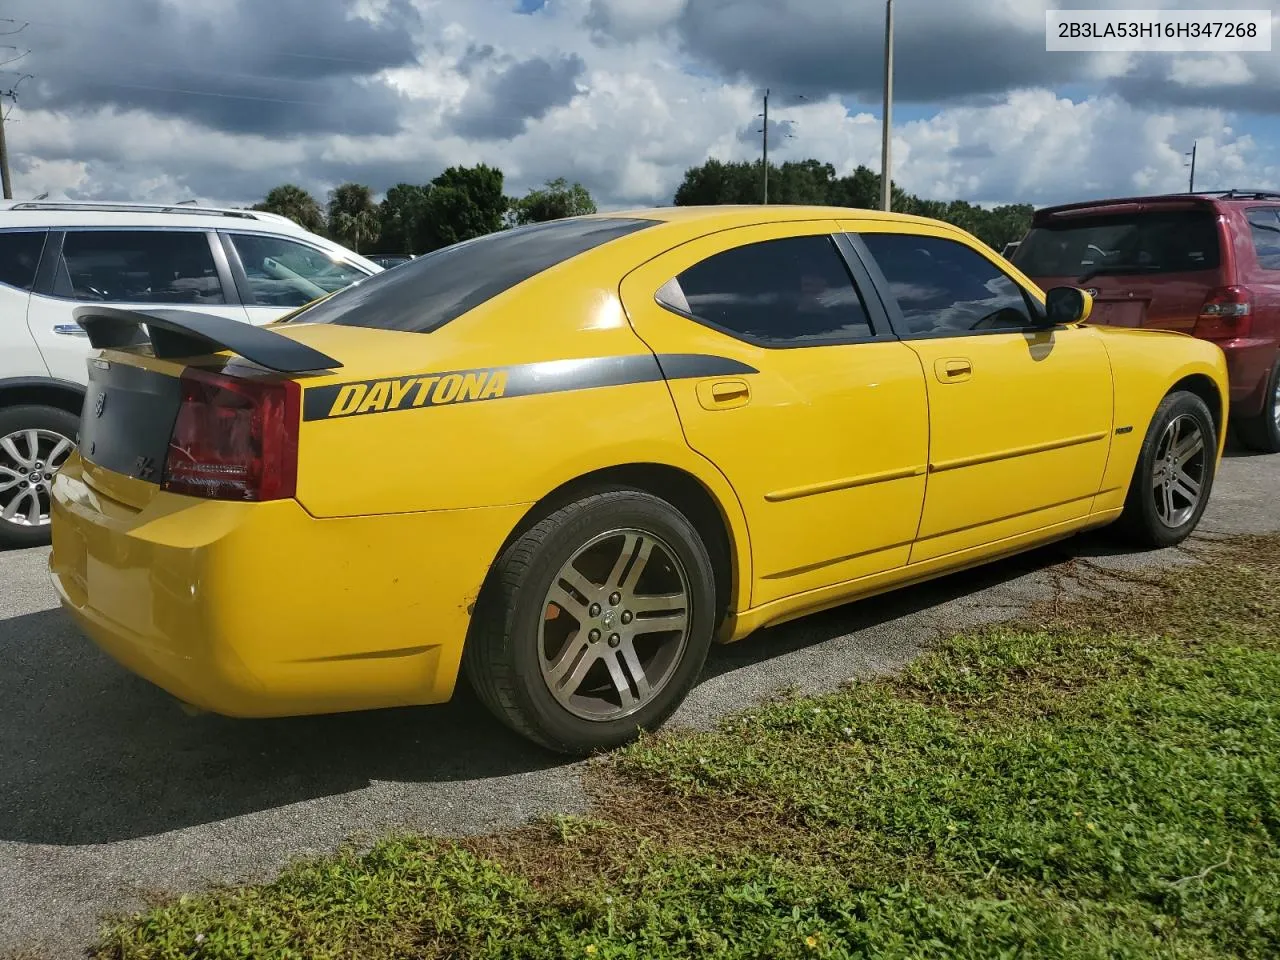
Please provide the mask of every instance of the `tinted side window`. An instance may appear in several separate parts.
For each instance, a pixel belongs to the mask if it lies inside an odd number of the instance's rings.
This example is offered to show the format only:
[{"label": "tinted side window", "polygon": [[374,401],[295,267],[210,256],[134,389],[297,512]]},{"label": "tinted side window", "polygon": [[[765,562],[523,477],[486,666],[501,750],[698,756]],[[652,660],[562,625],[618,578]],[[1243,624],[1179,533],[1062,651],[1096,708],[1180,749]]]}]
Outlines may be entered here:
[{"label": "tinted side window", "polygon": [[904,317],[906,328],[904,334],[917,336],[958,335],[973,331],[1023,329],[1033,325],[1026,298],[1020,286],[979,253],[956,241],[934,237],[886,233],[870,233],[860,235],[884,275]]},{"label": "tinted side window", "polygon": [[1275,208],[1255,208],[1248,211],[1248,217],[1251,228],[1253,242],[1260,266],[1267,270],[1280,270],[1280,215]]},{"label": "tinted side window", "polygon": [[0,283],[26,290],[31,290],[47,235],[45,231],[0,231]]},{"label": "tinted side window", "polygon": [[655,224],[659,221],[624,218],[571,218],[503,230],[446,247],[374,276],[298,313],[291,323],[326,323],[428,333],[530,278],[591,249]]},{"label": "tinted side window", "polygon": [[223,304],[225,300],[207,236],[204,232],[174,231],[67,231],[54,283],[54,294],[83,301],[182,304]]},{"label": "tinted side window", "polygon": [[277,237],[245,234],[232,234],[231,239],[243,265],[249,287],[247,302],[253,305],[287,307],[299,306],[343,288],[369,275],[352,265],[341,262],[310,246]]},{"label": "tinted side window", "polygon": [[723,251],[689,268],[659,291],[658,301],[732,335],[763,345],[788,345],[872,337],[873,331],[864,305],[840,253],[829,236],[805,236],[758,242]]}]

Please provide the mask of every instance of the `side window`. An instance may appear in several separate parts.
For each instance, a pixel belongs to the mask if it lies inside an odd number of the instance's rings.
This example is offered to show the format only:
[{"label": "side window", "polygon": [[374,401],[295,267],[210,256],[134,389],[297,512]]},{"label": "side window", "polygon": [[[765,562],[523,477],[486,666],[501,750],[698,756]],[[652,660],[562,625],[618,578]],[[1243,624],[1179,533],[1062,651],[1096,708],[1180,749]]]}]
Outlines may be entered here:
[{"label": "side window", "polygon": [[206,233],[187,231],[72,231],[66,234],[54,281],[54,294],[83,301],[164,304],[224,304],[225,300]]},{"label": "side window", "polygon": [[989,260],[964,244],[944,238],[892,233],[867,233],[860,235],[883,273],[904,317],[907,335],[918,336],[960,335],[968,332],[1023,329],[1034,325],[1023,289]]},{"label": "side window", "polygon": [[28,291],[32,288],[47,235],[47,231],[0,231],[0,283]]},{"label": "side window", "polygon": [[1276,208],[1254,208],[1247,211],[1253,241],[1260,267],[1267,270],[1280,270],[1280,215]]},{"label": "side window", "polygon": [[365,278],[367,274],[353,266],[334,259],[318,249],[286,239],[263,235],[231,234],[230,238],[241,260],[249,286],[247,303],[261,306],[294,307],[303,305]]},{"label": "side window", "polygon": [[874,334],[865,306],[842,257],[829,235],[785,238],[754,243],[727,250],[697,263],[664,286],[657,295],[659,302],[733,336],[765,346],[785,346],[868,338]]}]

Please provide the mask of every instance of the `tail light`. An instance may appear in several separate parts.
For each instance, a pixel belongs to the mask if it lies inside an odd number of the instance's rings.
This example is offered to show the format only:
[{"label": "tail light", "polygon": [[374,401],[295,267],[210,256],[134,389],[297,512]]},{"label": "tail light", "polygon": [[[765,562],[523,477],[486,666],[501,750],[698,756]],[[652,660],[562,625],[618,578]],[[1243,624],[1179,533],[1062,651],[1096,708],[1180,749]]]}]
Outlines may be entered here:
[{"label": "tail light", "polygon": [[1249,335],[1252,318],[1252,306],[1249,288],[1238,286],[1229,286],[1212,290],[1201,309],[1194,331],[1195,336],[1210,339],[1230,339]]},{"label": "tail light", "polygon": [[292,498],[296,491],[298,436],[300,416],[300,387],[295,381],[242,379],[188,367],[181,376],[181,402],[169,442],[161,487],[171,492],[217,500],[262,501]]}]

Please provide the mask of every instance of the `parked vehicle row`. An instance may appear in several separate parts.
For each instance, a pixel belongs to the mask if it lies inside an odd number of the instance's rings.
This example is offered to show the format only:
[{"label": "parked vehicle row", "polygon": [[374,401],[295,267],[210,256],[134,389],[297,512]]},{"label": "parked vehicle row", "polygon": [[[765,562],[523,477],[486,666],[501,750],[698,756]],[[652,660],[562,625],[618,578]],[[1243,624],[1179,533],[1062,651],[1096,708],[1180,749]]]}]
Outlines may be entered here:
[{"label": "parked vehicle row", "polygon": [[1280,452],[1280,192],[1232,190],[1209,193],[1138,197],[1068,204],[1037,210],[1031,229],[1012,256],[1013,263],[1042,287],[1069,283],[1088,288],[1095,301],[1090,322],[1097,325],[1172,330],[1211,341],[1224,351],[1230,373],[1233,422],[1240,440],[1260,452]]},{"label": "parked vehicle row", "polygon": [[1210,496],[1229,412],[1227,362],[1216,344],[1163,331],[1090,325],[1091,295],[1071,285],[1042,292],[1024,272],[959,228],[922,218],[838,208],[712,206],[594,215],[505,230],[401,265],[309,305],[266,329],[209,310],[184,313],[104,301],[74,308],[92,347],[80,447],[52,477],[52,578],[64,606],[88,635],[124,665],[196,707],[251,718],[444,702],[464,674],[491,711],[514,730],[554,750],[579,754],[620,744],[666,720],[696,682],[712,640],[735,641],[763,627],[1113,523],[1141,545],[1170,546],[1192,533]]},{"label": "parked vehicle row", "polygon": [[169,311],[197,311],[253,324],[266,324],[310,301],[379,272],[383,268],[326,239],[307,232],[285,217],[263,212],[175,205],[32,202],[7,202],[0,206],[0,546],[48,542],[50,478],[73,448],[87,381],[88,340],[72,316],[77,304],[104,303]]}]

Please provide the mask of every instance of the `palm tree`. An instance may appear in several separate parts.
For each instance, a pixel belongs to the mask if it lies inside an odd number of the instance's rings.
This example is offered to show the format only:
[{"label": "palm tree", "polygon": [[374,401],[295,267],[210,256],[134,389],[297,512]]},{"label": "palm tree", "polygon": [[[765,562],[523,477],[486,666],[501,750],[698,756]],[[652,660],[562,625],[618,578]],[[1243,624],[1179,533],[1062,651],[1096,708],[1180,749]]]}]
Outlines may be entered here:
[{"label": "palm tree", "polygon": [[254,205],[252,209],[279,214],[287,217],[309,231],[316,233],[324,233],[325,219],[319,202],[309,193],[301,187],[294,184],[284,184],[271,189],[263,202]]},{"label": "palm tree", "polygon": [[361,246],[376,240],[379,234],[379,218],[373,202],[371,189],[366,185],[350,182],[338,186],[331,192],[328,207],[328,221],[330,235],[359,253]]}]

